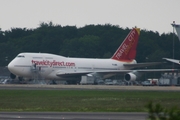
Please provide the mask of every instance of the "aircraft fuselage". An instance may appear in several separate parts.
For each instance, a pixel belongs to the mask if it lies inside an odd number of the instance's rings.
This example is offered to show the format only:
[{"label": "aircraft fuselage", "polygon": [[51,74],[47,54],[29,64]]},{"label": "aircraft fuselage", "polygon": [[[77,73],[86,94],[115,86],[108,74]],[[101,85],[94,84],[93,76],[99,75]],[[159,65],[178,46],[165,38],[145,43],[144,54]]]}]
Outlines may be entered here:
[{"label": "aircraft fuselage", "polygon": [[[32,78],[34,73],[36,72],[45,79],[54,79],[58,80],[67,77],[65,76],[69,74],[68,73],[72,74],[79,73],[95,73],[101,71],[106,71],[111,70],[109,71],[116,70],[120,70],[128,69],[123,66],[124,63],[128,63],[126,62],[121,62],[116,60],[110,59],[99,59],[79,58],[70,58],[56,55],[52,54],[42,53],[20,53],[8,66],[10,72],[16,75],[25,77],[26,78]],[[132,62],[128,62],[129,64],[133,63],[137,63],[136,62],[134,59]]]}]

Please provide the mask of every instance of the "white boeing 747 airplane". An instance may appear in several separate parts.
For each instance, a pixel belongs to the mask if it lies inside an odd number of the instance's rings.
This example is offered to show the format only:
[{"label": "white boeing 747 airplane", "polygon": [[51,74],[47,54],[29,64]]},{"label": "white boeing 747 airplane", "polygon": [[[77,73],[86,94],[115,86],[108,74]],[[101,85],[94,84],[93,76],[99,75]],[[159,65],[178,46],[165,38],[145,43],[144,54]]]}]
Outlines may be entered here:
[{"label": "white boeing 747 airplane", "polygon": [[97,77],[97,76],[103,79],[108,78],[117,74],[122,73],[126,73],[125,76],[125,80],[136,80],[139,74],[139,73],[143,72],[162,71],[174,71],[171,69],[151,69],[133,70],[131,70],[135,68],[149,66],[157,64],[159,64],[155,62],[153,63],[137,63],[135,59],[136,53],[136,48],[137,46],[140,33],[140,29],[138,28],[133,28],[119,47],[111,58],[107,59],[103,59],[75,58],[66,57],[52,54],[44,53],[21,53],[8,64],[8,68],[11,73],[11,78],[16,78],[14,77],[33,79],[34,71],[34,70],[38,71],[38,73],[43,79],[52,80],[66,80],[79,79],[84,75]]}]

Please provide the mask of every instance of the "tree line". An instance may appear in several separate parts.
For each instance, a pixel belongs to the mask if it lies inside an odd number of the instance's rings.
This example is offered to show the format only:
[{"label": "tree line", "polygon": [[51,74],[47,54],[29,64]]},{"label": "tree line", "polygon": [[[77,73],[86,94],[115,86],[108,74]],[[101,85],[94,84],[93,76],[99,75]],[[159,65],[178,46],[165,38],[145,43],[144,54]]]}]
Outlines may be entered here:
[{"label": "tree line", "polygon": [[[11,28],[10,30],[2,31],[0,28],[0,66],[5,66],[18,54],[22,52],[34,52],[51,53],[68,57],[76,57],[97,58],[110,58],[114,53],[119,46],[130,31],[130,28],[123,28],[119,26],[115,25],[108,24],[102,25],[87,25],[78,29],[76,26],[67,26],[55,25],[51,22],[48,23],[41,23],[38,27],[34,29],[20,28]],[[172,58],[173,54],[173,36],[174,38],[174,54],[176,59],[180,59],[180,54],[178,54],[180,50],[180,44],[177,36],[172,33],[167,33],[159,34],[157,31],[155,32],[142,29],[141,31],[139,40],[137,48],[137,54],[136,58],[137,62],[141,62],[162,61],[162,57],[167,57]]]}]

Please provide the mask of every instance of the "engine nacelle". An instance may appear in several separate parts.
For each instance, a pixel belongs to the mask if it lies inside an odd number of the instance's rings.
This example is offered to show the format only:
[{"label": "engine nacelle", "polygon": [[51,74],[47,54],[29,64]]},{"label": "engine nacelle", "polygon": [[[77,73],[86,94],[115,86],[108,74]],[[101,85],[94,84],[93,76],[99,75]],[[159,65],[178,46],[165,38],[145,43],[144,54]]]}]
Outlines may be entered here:
[{"label": "engine nacelle", "polygon": [[126,81],[135,81],[137,77],[135,74],[131,73],[127,73],[124,77]]}]

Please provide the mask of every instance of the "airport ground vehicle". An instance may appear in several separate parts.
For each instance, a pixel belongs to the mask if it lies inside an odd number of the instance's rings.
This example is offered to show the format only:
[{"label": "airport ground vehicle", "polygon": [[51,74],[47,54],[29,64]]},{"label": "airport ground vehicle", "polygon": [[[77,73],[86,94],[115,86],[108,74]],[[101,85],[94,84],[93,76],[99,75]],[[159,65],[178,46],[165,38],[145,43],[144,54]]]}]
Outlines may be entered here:
[{"label": "airport ground vehicle", "polygon": [[94,77],[92,76],[81,76],[81,79],[80,84],[82,85],[85,84],[83,85],[87,84],[85,85],[90,84],[92,84],[90,85],[94,84]]},{"label": "airport ground vehicle", "polygon": [[147,81],[143,81],[141,84],[144,86],[153,86],[153,85],[150,81],[146,80]]}]

